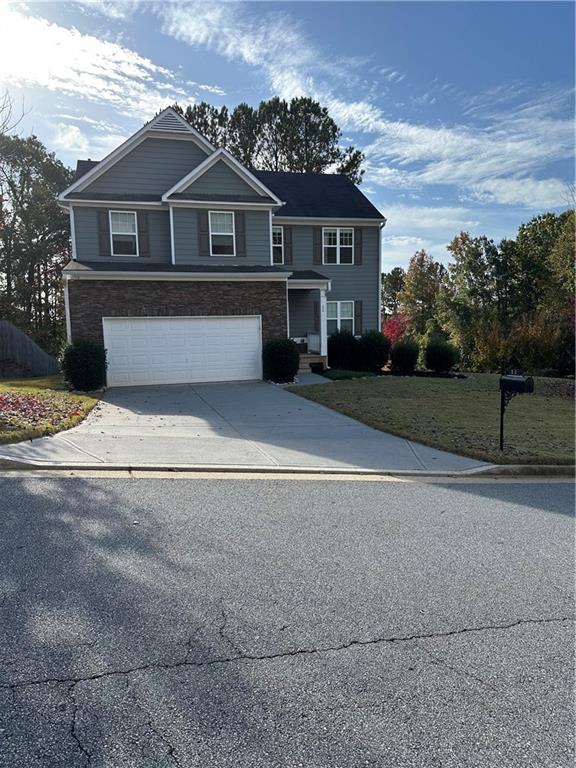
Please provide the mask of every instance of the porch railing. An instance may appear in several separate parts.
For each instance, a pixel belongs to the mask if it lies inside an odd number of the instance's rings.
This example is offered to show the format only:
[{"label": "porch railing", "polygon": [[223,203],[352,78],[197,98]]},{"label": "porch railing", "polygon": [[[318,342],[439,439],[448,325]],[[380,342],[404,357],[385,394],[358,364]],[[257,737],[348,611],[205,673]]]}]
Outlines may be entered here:
[{"label": "porch railing", "polygon": [[307,349],[308,353],[315,354],[320,354],[321,350],[321,338],[319,333],[313,333],[307,332]]}]

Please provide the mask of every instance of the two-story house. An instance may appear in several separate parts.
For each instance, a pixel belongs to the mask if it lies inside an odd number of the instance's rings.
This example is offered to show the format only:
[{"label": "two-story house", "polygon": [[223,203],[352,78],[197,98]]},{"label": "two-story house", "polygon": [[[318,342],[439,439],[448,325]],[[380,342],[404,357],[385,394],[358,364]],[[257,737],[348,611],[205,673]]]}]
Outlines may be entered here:
[{"label": "two-story house", "polygon": [[172,109],[168,108],[100,162],[79,161],[75,181],[58,198],[71,216],[72,261],[63,269],[68,340],[91,339],[105,344],[108,356],[108,382],[110,386],[258,379],[262,377],[262,346],[268,339],[291,337],[298,341],[305,361],[326,361],[328,335],[342,327],[357,335],[368,329],[380,329],[380,234],[386,219],[348,179],[342,175],[249,171],[224,149],[216,149]]}]

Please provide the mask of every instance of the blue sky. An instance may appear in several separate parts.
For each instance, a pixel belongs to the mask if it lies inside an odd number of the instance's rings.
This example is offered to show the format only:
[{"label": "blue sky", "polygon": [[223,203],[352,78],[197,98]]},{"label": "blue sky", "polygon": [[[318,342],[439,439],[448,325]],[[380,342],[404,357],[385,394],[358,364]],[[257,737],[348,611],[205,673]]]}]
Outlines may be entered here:
[{"label": "blue sky", "polygon": [[347,140],[367,153],[366,174],[362,188],[388,219],[384,235],[383,268],[406,264],[410,256],[423,246],[436,258],[447,261],[446,244],[461,229],[495,238],[514,235],[519,223],[544,210],[564,210],[574,175],[574,5],[568,2],[424,2],[316,3],[162,2],[86,0],[75,2],[10,3],[0,6],[0,83],[26,111],[19,133],[34,132],[69,166],[79,158],[100,159],[162,107],[176,100],[184,104],[204,99],[218,105],[306,94],[328,106]]}]

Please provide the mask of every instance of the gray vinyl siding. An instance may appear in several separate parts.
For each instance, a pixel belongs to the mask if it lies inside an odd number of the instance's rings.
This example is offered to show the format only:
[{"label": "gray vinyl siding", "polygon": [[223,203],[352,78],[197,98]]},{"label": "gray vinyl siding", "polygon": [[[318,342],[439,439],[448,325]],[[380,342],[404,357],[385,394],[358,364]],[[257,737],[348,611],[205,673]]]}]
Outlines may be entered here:
[{"label": "gray vinyl siding", "polygon": [[252,197],[258,193],[244,181],[224,162],[220,160],[183,191],[188,194],[215,195],[219,194],[230,195],[239,195],[239,197],[251,196]]},{"label": "gray vinyl siding", "polygon": [[[363,330],[378,329],[378,314],[380,261],[379,248],[379,226],[362,227],[363,237],[362,257],[364,262],[360,265],[326,265],[313,263],[313,227],[308,225],[292,225],[293,255],[293,262],[290,266],[295,270],[314,270],[331,279],[331,291],[327,293],[327,301],[344,301],[349,300],[362,301],[363,319]],[[318,299],[318,291],[311,291],[307,294],[310,298],[310,304],[313,308],[313,301]],[[307,323],[309,319],[300,308],[296,317],[299,324],[301,315]],[[290,328],[291,335],[301,335],[293,331],[291,319]],[[313,329],[313,325],[308,330]]]},{"label": "gray vinyl siding", "polygon": [[175,207],[173,211],[175,254],[175,264],[221,264],[247,266],[270,265],[271,255],[269,215],[268,211],[242,211],[234,213],[244,213],[245,219],[246,247],[246,257],[209,256],[201,259],[199,255],[198,232],[198,210],[191,208],[181,208]]},{"label": "gray vinyl siding", "polygon": [[[104,259],[100,255],[98,225],[98,213],[99,207],[74,207],[74,218],[76,238],[76,252],[77,260],[81,262],[90,261],[108,261],[113,269],[113,263],[119,261],[134,261],[136,257],[124,257],[116,256]],[[171,262],[169,211],[154,211],[149,209],[145,211],[148,217],[149,240],[150,256],[144,258],[147,263],[154,263]]]},{"label": "gray vinyl siding", "polygon": [[289,335],[292,337],[304,337],[309,332],[315,332],[314,323],[314,302],[320,299],[319,290],[289,289],[288,293],[289,309]]},{"label": "gray vinyl siding", "polygon": [[123,194],[156,194],[160,196],[206,159],[207,155],[195,142],[178,139],[147,138],[88,186],[83,192]]}]

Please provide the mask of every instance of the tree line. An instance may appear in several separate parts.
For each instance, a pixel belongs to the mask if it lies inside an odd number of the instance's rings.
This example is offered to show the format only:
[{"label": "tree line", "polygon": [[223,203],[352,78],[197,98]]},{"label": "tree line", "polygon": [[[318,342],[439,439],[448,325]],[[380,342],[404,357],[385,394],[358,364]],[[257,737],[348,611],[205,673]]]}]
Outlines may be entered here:
[{"label": "tree line", "polygon": [[575,210],[571,209],[558,214],[549,212],[539,215],[520,226],[515,239],[505,239],[497,244],[485,235],[473,237],[467,232],[458,233],[447,247],[450,257],[446,267],[422,249],[412,257],[407,270],[397,267],[382,276],[383,331],[394,341],[400,338],[413,338],[422,347],[435,338],[447,339],[458,348],[462,368],[483,371],[498,371],[503,359],[511,366],[531,371],[566,375],[574,372],[574,302]]}]

